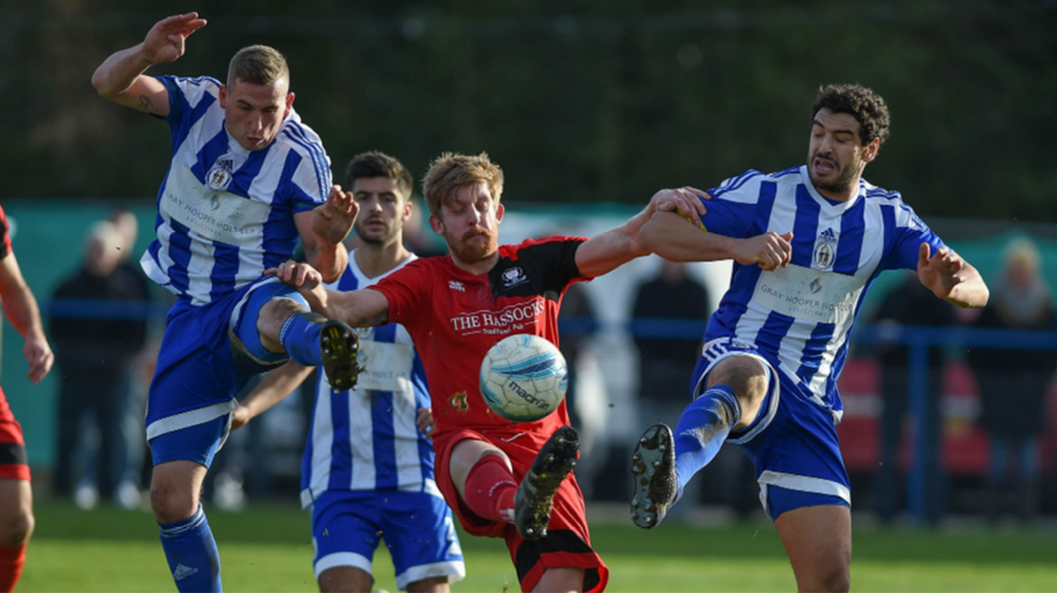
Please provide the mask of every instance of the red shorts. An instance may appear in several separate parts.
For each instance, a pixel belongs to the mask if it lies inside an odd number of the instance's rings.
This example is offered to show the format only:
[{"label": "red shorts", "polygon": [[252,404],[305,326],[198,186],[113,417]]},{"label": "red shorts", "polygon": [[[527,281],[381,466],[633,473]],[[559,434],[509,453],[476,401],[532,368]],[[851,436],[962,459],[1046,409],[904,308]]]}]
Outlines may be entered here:
[{"label": "red shorts", "polygon": [[471,535],[504,538],[518,575],[522,591],[532,591],[547,568],[578,567],[585,569],[584,592],[603,591],[608,581],[608,569],[598,554],[591,548],[583,496],[573,474],[564,480],[556,493],[547,536],[537,541],[525,541],[511,523],[489,521],[478,516],[466,507],[459,497],[450,475],[450,457],[455,444],[466,439],[481,440],[497,447],[509,457],[515,478],[519,483],[530,467],[540,449],[550,435],[546,434],[525,433],[509,442],[470,430],[450,432],[433,441],[436,454],[436,483],[463,527]]},{"label": "red shorts", "polygon": [[23,435],[20,424],[16,421],[7,403],[2,390],[0,390],[0,478],[5,479],[30,480],[30,471],[27,460]]}]

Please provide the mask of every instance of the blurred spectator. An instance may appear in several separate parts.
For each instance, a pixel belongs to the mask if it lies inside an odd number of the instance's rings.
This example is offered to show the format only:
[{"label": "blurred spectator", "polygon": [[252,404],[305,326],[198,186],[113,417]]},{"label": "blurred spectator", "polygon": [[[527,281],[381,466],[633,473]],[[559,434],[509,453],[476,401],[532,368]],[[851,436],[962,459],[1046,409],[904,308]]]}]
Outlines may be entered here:
[{"label": "blurred spectator", "polygon": [[[690,389],[687,377],[691,376],[700,354],[700,346],[704,328],[702,323],[701,332],[693,337],[646,337],[637,332],[634,338],[640,357],[640,403],[650,416],[669,421],[677,418],[688,402]],[[687,275],[686,264],[662,260],[659,276],[638,286],[631,317],[637,320],[666,319],[706,322],[710,314],[707,289]]]},{"label": "blurred spectator", "polygon": [[[993,520],[1010,509],[1010,498],[1016,501],[1014,508],[1027,521],[1038,511],[1039,483],[1039,438],[1046,430],[1045,398],[1057,364],[1057,352],[1050,350],[1028,350],[973,348],[969,354],[969,361],[976,375],[982,404],[980,424],[990,437],[990,462],[987,475],[988,513]],[[992,284],[991,299],[976,322],[977,327],[1053,331],[1056,327],[1049,286],[1040,275],[1040,254],[1031,240],[1021,239],[1010,244],[1006,251],[1001,281]],[[1009,486],[1013,497],[1007,497]]]},{"label": "blurred spectator", "polygon": [[57,462],[53,488],[58,495],[73,495],[74,473],[73,461],[84,439],[88,417],[98,429],[100,444],[98,454],[86,460],[84,481],[79,484],[75,499],[79,506],[89,508],[95,505],[100,489],[105,496],[113,495],[118,504],[127,507],[137,506],[139,493],[135,486],[122,481],[128,468],[126,454],[128,447],[122,427],[123,410],[131,360],[142,347],[145,337],[145,324],[139,311],[129,308],[128,302],[142,299],[141,287],[129,274],[119,270],[122,240],[120,232],[113,223],[102,221],[92,226],[87,243],[83,267],[59,286],[54,295],[51,322],[57,364],[61,372],[59,393]]},{"label": "blurred spectator", "polygon": [[[707,288],[688,276],[686,264],[662,259],[658,276],[641,284],[637,289],[632,312],[634,340],[639,353],[639,407],[648,422],[663,421],[674,425],[690,400],[689,379],[700,356],[701,338],[706,323],[711,313]],[[701,499],[703,484],[720,482],[706,479],[691,482],[683,494],[684,505],[673,507],[675,515],[692,510]],[[673,331],[686,329],[685,323],[679,323],[678,327],[650,325],[651,320],[669,320],[681,322],[701,322],[700,331],[689,332],[692,337],[671,337]],[[711,471],[737,471],[738,463],[747,461],[740,452],[734,451],[734,455],[725,455]],[[656,333],[657,337],[641,335],[644,330]]]},{"label": "blurred spectator", "polygon": [[[140,328],[142,334],[137,336],[138,362],[134,361],[122,378],[124,383],[121,387],[120,426],[124,436],[123,443],[127,446],[124,455],[124,473],[120,478],[124,494],[118,498],[125,500],[123,504],[130,505],[140,490],[149,480],[151,465],[146,458],[146,444],[143,431],[147,391],[152,373],[143,380],[135,367],[143,364],[145,346],[148,330],[147,310],[143,309]],[[106,219],[115,225],[121,236],[119,262],[114,274],[125,274],[136,284],[139,294],[131,300],[146,304],[150,302],[150,281],[140,266],[135,250],[138,233],[138,219],[132,211],[123,207],[115,207]],[[156,358],[156,349],[151,355]]]},{"label": "blurred spectator", "polygon": [[582,425],[576,402],[577,361],[584,345],[597,328],[596,317],[583,283],[574,283],[568,287],[563,298],[559,315],[560,337],[559,348],[565,359],[568,371],[568,386],[566,394],[566,403],[571,425],[580,430]]},{"label": "blurred spectator", "polygon": [[[879,348],[882,404],[879,466],[874,479],[875,510],[882,522],[891,523],[901,508],[900,483],[897,467],[900,445],[909,411],[909,348],[902,344],[890,344]],[[928,370],[925,417],[913,420],[925,423],[927,438],[924,444],[926,486],[923,512],[926,521],[934,526],[941,520],[944,508],[945,474],[942,466],[940,442],[942,432],[941,409],[945,355],[941,345],[928,348]],[[936,298],[932,292],[920,282],[915,271],[909,271],[903,282],[887,294],[872,319],[874,324],[896,326],[951,326],[957,323],[956,308],[949,303]]]}]

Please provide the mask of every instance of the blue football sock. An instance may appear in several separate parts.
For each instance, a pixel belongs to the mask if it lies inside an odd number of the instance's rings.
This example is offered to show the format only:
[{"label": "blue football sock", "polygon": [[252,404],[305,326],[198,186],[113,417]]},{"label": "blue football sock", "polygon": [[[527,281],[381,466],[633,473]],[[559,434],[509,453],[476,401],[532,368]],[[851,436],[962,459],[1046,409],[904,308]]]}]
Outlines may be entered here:
[{"label": "blue football sock", "polygon": [[281,329],[279,338],[284,348],[293,360],[305,366],[318,366],[322,364],[320,344],[321,329],[326,320],[322,315],[310,312],[302,312],[291,315],[284,323]]},{"label": "blue football sock", "polygon": [[177,588],[181,593],[204,592],[222,592],[220,559],[216,543],[201,505],[199,505],[197,512],[189,518],[176,522],[163,524],[159,523],[162,546]]},{"label": "blue football sock", "polygon": [[675,466],[678,479],[678,492],[680,496],[684,487],[693,475],[713,460],[732,428],[740,421],[740,406],[732,388],[725,385],[716,385],[709,389],[685,409],[674,431],[675,449]]}]

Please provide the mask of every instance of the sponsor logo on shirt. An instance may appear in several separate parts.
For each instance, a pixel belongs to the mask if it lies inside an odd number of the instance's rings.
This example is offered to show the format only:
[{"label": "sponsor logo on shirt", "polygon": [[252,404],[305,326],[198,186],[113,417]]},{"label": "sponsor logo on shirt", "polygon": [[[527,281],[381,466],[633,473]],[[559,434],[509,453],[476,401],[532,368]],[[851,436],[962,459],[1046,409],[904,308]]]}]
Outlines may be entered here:
[{"label": "sponsor logo on shirt", "polygon": [[454,290],[461,292],[465,292],[465,288],[463,283],[459,281],[451,280],[449,282],[449,289]]},{"label": "sponsor logo on shirt", "polygon": [[828,228],[817,237],[814,252],[814,266],[819,269],[824,270],[830,270],[834,264],[836,247],[838,240],[832,228]]},{"label": "sponsor logo on shirt", "polygon": [[214,164],[206,176],[206,181],[209,188],[215,191],[226,191],[232,180],[232,170],[233,162],[231,158],[220,157]]},{"label": "sponsor logo on shirt", "polygon": [[535,320],[545,312],[545,305],[542,299],[535,299],[529,302],[516,304],[497,311],[481,311],[463,314],[450,319],[454,331],[466,335],[480,333],[498,335],[506,335],[516,331],[520,332],[535,324]]},{"label": "sponsor logo on shirt", "polygon": [[528,282],[528,279],[523,270],[519,267],[513,267],[504,271],[501,276],[503,281],[503,288],[509,288]]}]

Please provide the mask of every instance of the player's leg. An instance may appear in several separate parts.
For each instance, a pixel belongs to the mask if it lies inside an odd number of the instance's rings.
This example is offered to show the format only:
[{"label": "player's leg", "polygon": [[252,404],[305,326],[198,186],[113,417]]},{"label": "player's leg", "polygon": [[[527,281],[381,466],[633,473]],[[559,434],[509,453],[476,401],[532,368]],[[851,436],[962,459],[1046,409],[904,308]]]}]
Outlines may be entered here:
[{"label": "player's leg", "polygon": [[789,557],[800,592],[839,592],[848,591],[850,587],[850,565],[852,550],[851,519],[849,506],[831,505],[802,507],[782,513],[775,521],[776,528]]},{"label": "player's leg", "polygon": [[532,591],[540,593],[557,592],[582,592],[585,569],[578,567],[558,567],[556,568],[548,568],[544,573]]},{"label": "player's leg", "polygon": [[357,336],[349,326],[340,320],[328,320],[321,315],[311,312],[306,301],[296,290],[272,278],[253,286],[243,299],[244,305],[235,309],[233,350],[257,363],[270,364],[283,359],[285,355],[304,366],[322,366],[331,386],[340,391],[354,387],[360,369],[356,362],[359,344]]},{"label": "player's leg", "polygon": [[4,465],[0,465],[0,592],[4,593],[12,591],[20,576],[24,562],[26,548],[34,527],[34,517],[32,511],[32,492],[29,479],[15,479],[5,476],[3,472]]},{"label": "player's leg", "polygon": [[378,520],[381,514],[377,492],[326,491],[315,500],[312,507],[313,567],[321,592],[369,592],[373,589],[372,559],[380,540],[378,534],[383,531],[383,524]]},{"label": "player's leg", "polygon": [[685,409],[674,432],[662,424],[650,427],[640,439],[633,454],[631,470],[634,476],[634,491],[631,504],[633,521],[642,528],[651,528],[659,524],[686,484],[695,474],[711,462],[731,433],[760,426],[772,406],[763,406],[777,384],[768,364],[758,356],[739,352],[729,352],[711,363],[705,357],[700,361],[695,375],[706,389]]},{"label": "player's leg", "polygon": [[380,518],[383,533],[393,561],[398,589],[416,593],[446,593],[450,590],[449,583],[463,579],[466,573],[460,543],[455,529],[451,511],[441,496],[430,492],[402,492],[389,492],[382,494]]},{"label": "player's leg", "polygon": [[448,465],[450,478],[462,503],[477,516],[488,521],[513,523],[518,481],[514,476],[510,461],[506,454],[495,446],[483,440],[466,438],[455,444],[452,448]]},{"label": "player's leg", "polygon": [[21,574],[27,545],[35,525],[32,509],[32,492],[30,484],[30,474],[21,427],[12,415],[2,391],[0,391],[0,593],[6,593],[12,591]]},{"label": "player's leg", "polygon": [[515,524],[519,533],[527,540],[537,540],[546,536],[556,492],[576,464],[579,453],[579,438],[576,430],[570,426],[564,426],[557,429],[541,448],[519,486],[515,503]]},{"label": "player's leg", "polygon": [[348,566],[336,566],[323,571],[318,578],[318,585],[321,593],[367,593],[373,590],[373,576],[364,570],[356,567]]},{"label": "player's leg", "polygon": [[[155,461],[150,488],[151,505],[159,526],[161,543],[177,588],[180,592],[221,591],[221,568],[218,547],[200,501],[200,493],[209,463],[223,439],[227,418],[222,417],[206,423],[161,435],[150,440],[151,451]],[[170,458],[188,455],[179,451],[194,448],[194,444],[211,439],[216,445],[208,448],[206,457],[195,460]]]}]

